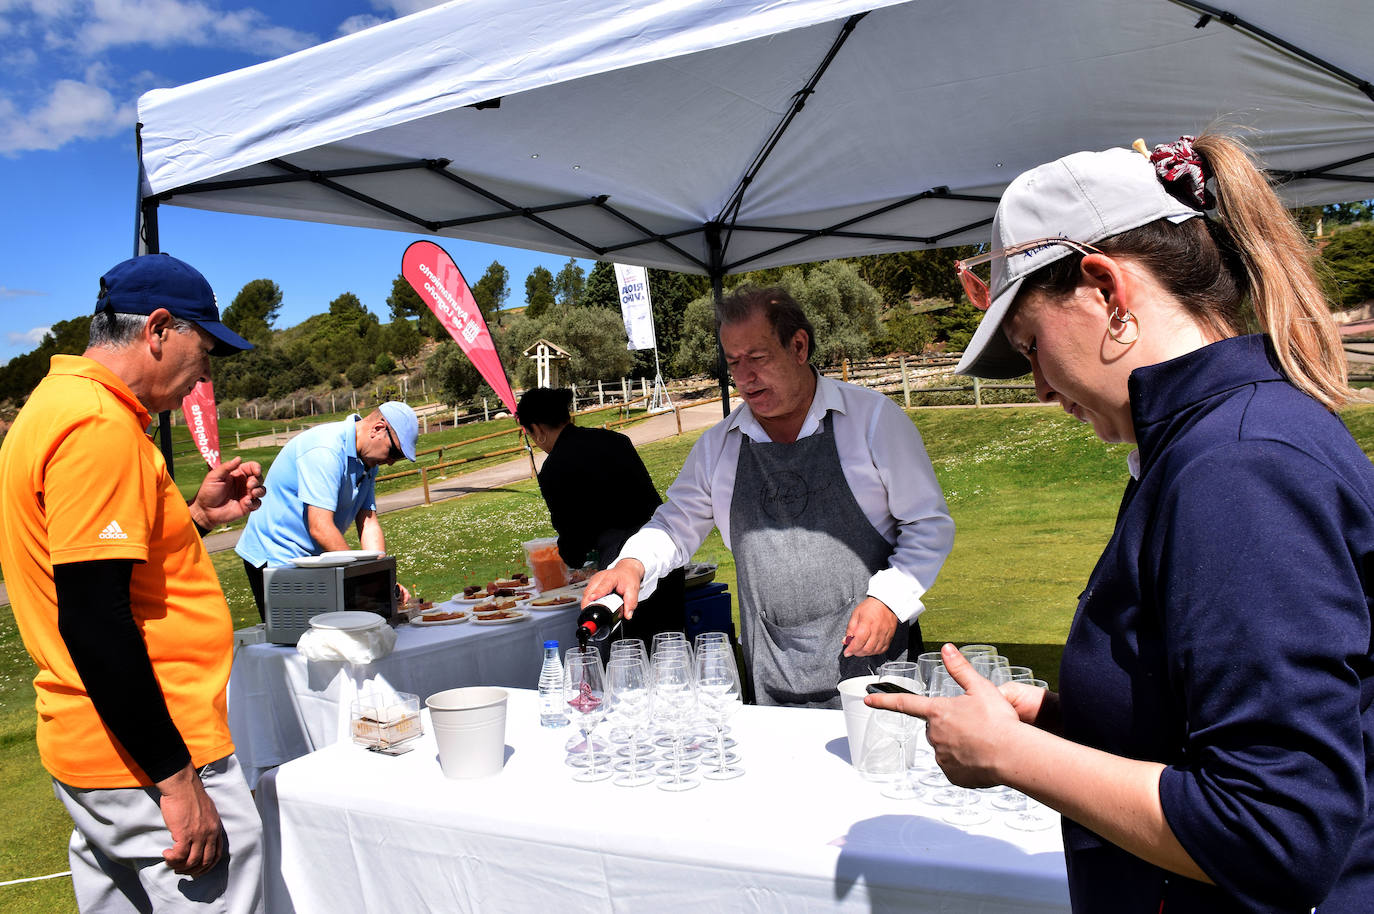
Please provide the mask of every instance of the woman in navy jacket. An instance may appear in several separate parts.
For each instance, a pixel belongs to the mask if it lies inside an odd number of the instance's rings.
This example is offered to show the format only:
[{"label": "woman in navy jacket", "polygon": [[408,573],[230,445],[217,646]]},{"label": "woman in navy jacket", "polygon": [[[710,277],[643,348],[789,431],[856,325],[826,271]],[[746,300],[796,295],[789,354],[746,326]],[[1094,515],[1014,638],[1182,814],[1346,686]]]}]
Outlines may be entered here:
[{"label": "woman in navy jacket", "polygon": [[965,261],[960,272],[972,300],[988,310],[958,370],[988,378],[1032,372],[1040,400],[1058,403],[1105,440],[1137,444],[1114,532],[1084,591],[1063,653],[1059,694],[987,683],[948,645],[945,663],[967,692],[954,699],[871,697],[868,702],[925,716],[938,760],[952,780],[967,787],[1006,783],[1062,812],[1071,896],[1076,911],[1368,911],[1374,908],[1374,724],[1370,610],[1374,568],[1374,469],[1333,411],[1346,399],[1345,359],[1313,269],[1310,247],[1237,142],[1205,135],[1154,148],[1074,154],[1019,176],[1003,195],[993,227],[995,252]]}]

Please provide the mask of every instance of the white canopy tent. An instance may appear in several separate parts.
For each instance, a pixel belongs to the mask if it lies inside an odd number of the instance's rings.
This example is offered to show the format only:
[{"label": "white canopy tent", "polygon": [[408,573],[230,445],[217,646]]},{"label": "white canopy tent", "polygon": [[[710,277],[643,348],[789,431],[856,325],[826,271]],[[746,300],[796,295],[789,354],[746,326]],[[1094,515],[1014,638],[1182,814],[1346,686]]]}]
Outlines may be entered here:
[{"label": "white canopy tent", "polygon": [[716,285],[730,272],[838,257],[983,241],[1000,191],[1019,171],[1075,150],[1167,141],[1218,121],[1243,127],[1292,206],[1374,197],[1374,14],[1367,0],[1228,0],[1225,9],[1179,0],[457,0],[290,56],[184,86],[148,92],[140,101],[141,250],[157,250],[156,207],[161,204],[425,233],[710,275]]}]

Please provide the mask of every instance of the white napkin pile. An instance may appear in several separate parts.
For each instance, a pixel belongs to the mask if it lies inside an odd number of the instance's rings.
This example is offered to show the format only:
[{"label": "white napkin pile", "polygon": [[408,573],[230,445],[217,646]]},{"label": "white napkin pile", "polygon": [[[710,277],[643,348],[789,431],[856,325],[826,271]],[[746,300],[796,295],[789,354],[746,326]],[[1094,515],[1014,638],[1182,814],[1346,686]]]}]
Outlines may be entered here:
[{"label": "white napkin pile", "polygon": [[394,649],[397,633],[378,616],[378,625],[363,630],[349,631],[318,629],[310,629],[301,635],[296,648],[308,661],[344,661],[360,664],[369,663],[387,656]]}]

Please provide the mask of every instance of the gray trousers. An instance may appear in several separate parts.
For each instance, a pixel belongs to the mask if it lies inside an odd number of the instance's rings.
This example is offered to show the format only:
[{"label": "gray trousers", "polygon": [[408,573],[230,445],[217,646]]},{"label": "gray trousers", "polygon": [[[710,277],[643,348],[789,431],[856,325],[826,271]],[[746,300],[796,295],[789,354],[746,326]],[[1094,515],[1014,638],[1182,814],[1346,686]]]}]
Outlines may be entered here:
[{"label": "gray trousers", "polygon": [[69,844],[69,857],[76,900],[82,914],[170,912],[197,912],[203,914],[259,914],[263,911],[261,843],[263,826],[242,772],[233,754],[200,769],[201,780],[220,817],[228,840],[226,854],[212,871],[194,879],[174,873],[161,856],[173,843],[161,813],[156,788],[76,788],[54,779],[54,793],[67,809],[75,825]]}]

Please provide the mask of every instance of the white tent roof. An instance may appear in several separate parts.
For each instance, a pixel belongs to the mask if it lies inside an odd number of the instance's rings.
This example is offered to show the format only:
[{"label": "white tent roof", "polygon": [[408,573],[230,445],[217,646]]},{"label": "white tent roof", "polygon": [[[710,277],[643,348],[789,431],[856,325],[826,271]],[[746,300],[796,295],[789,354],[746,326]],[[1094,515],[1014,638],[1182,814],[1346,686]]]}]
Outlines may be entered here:
[{"label": "white tent roof", "polygon": [[[145,199],[173,205],[424,233],[691,272],[728,272],[836,257],[984,240],[1000,189],[1021,170],[1078,149],[1164,142],[1219,121],[1252,129],[1250,141],[1271,169],[1287,173],[1283,193],[1293,206],[1374,197],[1374,16],[1366,0],[1230,0],[1226,12],[1178,0],[788,0],[459,0],[258,66],[143,96],[139,103]],[[709,225],[722,225],[721,248],[713,261]]]}]

